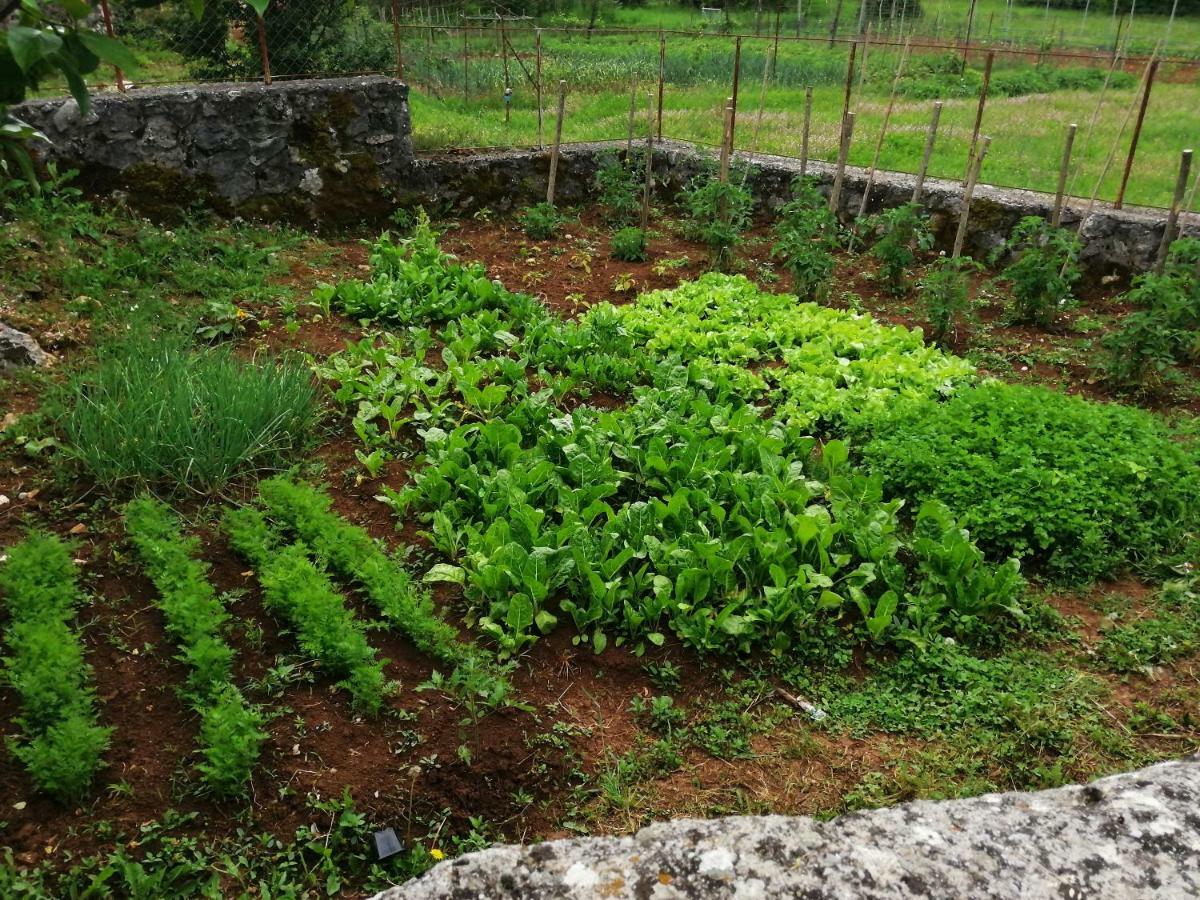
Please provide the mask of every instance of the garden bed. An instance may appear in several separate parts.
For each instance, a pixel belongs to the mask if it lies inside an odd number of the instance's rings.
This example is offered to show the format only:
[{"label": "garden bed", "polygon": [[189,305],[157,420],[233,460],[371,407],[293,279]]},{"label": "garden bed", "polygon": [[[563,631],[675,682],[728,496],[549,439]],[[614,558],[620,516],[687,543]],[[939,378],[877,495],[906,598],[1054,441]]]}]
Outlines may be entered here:
[{"label": "garden bed", "polygon": [[[193,221],[169,231],[117,211],[95,211],[64,193],[59,200],[11,202],[4,254],[19,265],[0,274],[0,317],[40,336],[59,361],[42,374],[5,374],[0,471],[0,554],[11,555],[30,528],[67,540],[83,594],[71,621],[92,674],[97,719],[113,732],[88,790],[63,802],[36,788],[18,756],[0,754],[2,885],[17,891],[24,877],[53,897],[100,877],[116,897],[150,883],[154,892],[188,896],[204,889],[366,893],[421,872],[437,859],[503,839],[526,842],[583,833],[625,833],[658,818],[768,812],[824,816],[902,801],[1054,786],[1185,754],[1200,743],[1196,575],[1187,557],[1197,526],[1194,507],[1172,512],[1155,479],[1176,464],[1170,447],[1191,448],[1200,406],[1200,368],[1183,358],[1153,390],[1118,389],[1106,375],[1102,340],[1136,310],[1119,283],[1100,286],[1042,326],[1011,324],[1011,288],[995,269],[971,273],[974,316],[955,317],[940,351],[903,329],[929,326],[920,290],[886,290],[880,260],[864,250],[837,253],[819,307],[770,298],[794,290],[769,221],[754,222],[726,265],[746,280],[707,276],[709,253],[670,211],[655,216],[644,262],[621,262],[610,256],[611,210],[571,211],[549,239],[534,240],[508,218],[439,222],[441,249],[483,264],[501,292],[471,280],[477,305],[456,306],[465,276],[448,260],[370,235],[328,239],[287,231]],[[850,523],[865,509],[904,546],[868,552],[830,544],[891,574],[905,598],[886,622],[879,592],[869,587],[866,614],[849,601],[851,576],[829,562],[841,610],[782,614],[774,627],[739,606],[744,625],[700,633],[711,617],[664,613],[655,629],[634,624],[617,604],[593,621],[559,603],[584,596],[573,570],[530,578],[551,588],[524,616],[513,589],[488,589],[483,557],[501,553],[483,534],[496,520],[523,521],[512,496],[503,513],[472,506],[473,477],[495,493],[506,483],[467,431],[464,467],[428,433],[498,422],[519,408],[542,426],[524,425],[512,477],[538,452],[552,464],[513,488],[563,530],[571,518],[538,485],[572,483],[563,428],[598,442],[579,465],[616,466],[606,501],[616,517],[638,503],[693,504],[692,520],[646,532],[729,535],[726,515],[706,508],[696,490],[718,497],[732,471],[756,486],[748,499],[719,501],[749,519],[755,490],[773,497],[783,520]],[[344,346],[396,339],[394,371],[420,360],[428,393],[405,395],[394,436],[362,392],[322,397],[327,413],[307,444],[255,465],[324,491],[334,517],[380,541],[389,572],[404,571],[452,633],[418,651],[411,618],[388,618],[370,582],[348,575],[245,474],[216,483],[143,483],[124,475],[104,485],[70,450],[71,377],[91,371],[97,348],[145,327],[217,344],[252,366],[301,350],[323,392],[348,384],[336,371],[376,371]],[[1111,545],[1080,562],[996,531],[978,558],[933,511],[921,513],[930,547],[909,535],[924,496],[912,495],[899,513],[837,466],[847,435],[851,467],[889,450],[868,424],[910,391],[928,399],[982,397],[965,359],[982,375],[1113,404],[1174,437],[1117,451],[1161,453],[1138,475],[1148,500],[1133,517],[1179,525],[1181,546]],[[257,760],[240,796],[220,798],[198,770],[197,701],[178,692],[190,677],[144,561],[132,543],[124,502],[147,486],[170,501],[177,525],[229,613],[230,680],[264,716]],[[261,509],[276,538],[313,556],[395,684],[373,711],[297,642],[298,626],[265,579],[271,553],[231,540],[230,511]],[[808,330],[862,329],[860,340],[914,371],[881,380],[883,392],[827,396],[797,381]],[[704,362],[712,339],[714,368],[688,377],[687,390],[725,376],[751,400],[723,392],[708,413],[680,405],[657,379],[677,363]],[[940,563],[946,546],[988,599],[947,613],[925,591]],[[666,487],[682,454],[728,441],[732,457],[682,501]],[[478,647],[488,685],[510,684],[508,700],[496,703],[430,678],[466,667]],[[511,350],[525,366],[435,387],[452,366],[491,365]],[[643,470],[622,457],[644,437],[662,432],[672,449]],[[391,826],[406,846],[402,855],[376,862],[369,833]],[[17,739],[23,696],[9,684],[0,693],[6,736]],[[721,601],[742,603],[772,586],[765,565]],[[422,272],[441,279],[446,306],[413,282]],[[908,280],[927,274],[935,254],[918,249]],[[780,561],[805,540],[806,526],[781,538]],[[1014,545],[1026,584],[1004,581]],[[692,576],[652,559],[673,587]],[[470,400],[463,386],[509,392]],[[862,494],[844,505],[840,477]],[[1090,403],[1078,408],[1086,429],[1098,414]],[[653,591],[630,587],[625,606]],[[453,541],[434,518],[452,516]],[[919,623],[918,596],[935,612]],[[519,404],[545,390],[545,407]],[[697,314],[708,293],[724,298]],[[763,457],[746,456],[755,435]]]}]

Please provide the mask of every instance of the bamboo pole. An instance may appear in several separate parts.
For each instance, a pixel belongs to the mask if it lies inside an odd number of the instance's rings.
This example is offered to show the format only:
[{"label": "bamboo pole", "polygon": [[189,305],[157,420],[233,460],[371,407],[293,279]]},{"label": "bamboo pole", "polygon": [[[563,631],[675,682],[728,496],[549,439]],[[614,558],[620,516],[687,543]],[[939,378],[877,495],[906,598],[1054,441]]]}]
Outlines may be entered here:
[{"label": "bamboo pole", "polygon": [[464,77],[463,84],[463,96],[464,104],[468,101],[469,85],[469,45],[468,41],[469,27],[463,27],[463,73]]},{"label": "bamboo pole", "polygon": [[553,206],[554,201],[558,163],[559,161],[562,130],[565,111],[565,101],[567,90],[567,84],[566,80],[560,80],[557,114],[550,166],[547,191],[547,202]]},{"label": "bamboo pole", "polygon": [[803,180],[806,174],[809,151],[809,141],[812,109],[813,91],[812,85],[805,88],[805,104],[801,147],[800,176]]},{"label": "bamboo pole", "polygon": [[990,145],[990,137],[984,136],[981,143],[964,191],[962,207],[952,254],[952,258],[958,258],[961,254],[966,236],[970,207],[983,163]]},{"label": "bamboo pole", "polygon": [[537,110],[537,137],[539,150],[544,149],[543,130],[543,109],[542,46],[542,29],[538,27],[535,31],[536,73],[536,83],[535,87]]},{"label": "bamboo pole", "polygon": [[732,90],[732,95],[730,99],[730,105],[732,109],[728,129],[728,138],[731,149],[734,142],[739,91],[741,54],[742,38],[738,36],[735,42],[735,51]]},{"label": "bamboo pole", "polygon": [[1124,198],[1136,152],[1151,92],[1159,62],[1157,58],[1153,58],[1149,64],[1140,103],[1120,184],[1114,205],[1114,209],[1122,209]]},{"label": "bamboo pole", "polygon": [[910,49],[910,41],[906,41],[902,52],[894,78],[891,92],[881,125],[871,164],[869,168],[858,213],[858,217],[865,215],[873,182],[898,91],[899,85],[905,69]]},{"label": "bamboo pole", "polygon": [[[100,0],[100,3],[105,31],[108,38],[115,39],[115,32],[113,24],[111,12],[108,0]],[[123,70],[118,66],[114,65],[114,74],[117,86],[119,92],[123,93],[127,90]]]},{"label": "bamboo pole", "polygon": [[657,123],[656,134],[658,142],[662,142],[662,129],[666,49],[666,39],[660,27],[659,34],[660,53],[659,58],[658,97],[657,110]]},{"label": "bamboo pole", "polygon": [[830,209],[836,217],[839,208],[845,169],[856,115],[852,112],[847,112],[843,124],[834,180],[830,197]]},{"label": "bamboo pole", "polygon": [[983,116],[987,98],[995,55],[994,51],[988,51],[985,62],[984,72],[973,129],[972,137],[969,149],[966,172],[964,176],[964,183],[969,178],[979,138]]},{"label": "bamboo pole", "polygon": [[967,67],[971,37],[976,9],[976,0],[970,0],[966,29],[966,34],[962,50],[962,63],[960,73],[964,74]]},{"label": "bamboo pole", "polygon": [[1170,208],[1156,259],[1155,271],[1158,275],[1163,273],[1170,246],[1174,240],[1178,219],[1183,207],[1191,169],[1193,153],[1192,149],[1184,149],[1181,154],[1180,167],[1175,188],[1172,204]]},{"label": "bamboo pole", "polygon": [[649,92],[647,98],[647,129],[645,153],[645,172],[640,225],[644,236],[648,228],[653,175],[654,106]]},{"label": "bamboo pole", "polygon": [[851,44],[848,59],[847,72],[844,91],[844,98],[842,112],[842,120],[844,120],[849,111],[855,65],[855,60],[858,44],[857,40]]},{"label": "bamboo pole", "polygon": [[399,17],[399,5],[398,0],[391,0],[391,10],[395,58],[396,66],[396,76],[398,80],[404,81],[404,73],[401,32]]},{"label": "bamboo pole", "polygon": [[939,121],[943,106],[942,101],[935,101],[933,105],[933,112],[928,131],[921,163],[917,175],[911,202],[919,204],[923,191],[923,187],[934,147]]},{"label": "bamboo pole", "polygon": [[627,165],[632,163],[632,150],[637,94],[637,87],[638,81],[637,76],[635,73],[631,80],[631,89],[627,139],[627,146],[626,157]]},{"label": "bamboo pole", "polygon": [[858,88],[861,93],[867,73],[871,31],[871,23],[868,22],[862,36],[862,54],[861,63],[859,67]]},{"label": "bamboo pole", "polygon": [[775,12],[774,35],[770,71],[773,79],[777,69],[777,62],[779,45],[781,21],[781,5],[777,0]]},{"label": "bamboo pole", "polygon": [[[756,154],[765,104],[765,98],[770,70],[764,60],[763,74],[757,111],[752,136],[749,158],[749,162],[752,163]],[[744,185],[749,173],[748,167],[744,174],[742,184]]]},{"label": "bamboo pole", "polygon": [[1065,193],[1066,184],[1068,176],[1073,145],[1077,130],[1077,123],[1070,123],[1067,128],[1063,154],[1061,162],[1054,207],[1051,222],[1052,227],[1060,226]]},{"label": "bamboo pole", "polygon": [[508,43],[506,33],[505,21],[503,17],[498,17],[499,31],[500,35],[503,66],[505,125],[509,124],[512,93],[510,81],[508,54]]}]

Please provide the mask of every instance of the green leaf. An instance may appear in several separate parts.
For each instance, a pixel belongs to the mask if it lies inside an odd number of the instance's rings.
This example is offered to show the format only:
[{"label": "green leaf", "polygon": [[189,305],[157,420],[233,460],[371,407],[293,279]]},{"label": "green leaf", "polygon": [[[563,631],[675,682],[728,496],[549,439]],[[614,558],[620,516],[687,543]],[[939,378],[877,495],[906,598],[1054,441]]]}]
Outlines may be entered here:
[{"label": "green leaf", "polygon": [[91,5],[84,0],[59,0],[60,4],[67,13],[76,19],[81,19],[86,17],[91,11]]},{"label": "green leaf", "polygon": [[597,628],[594,632],[592,638],[593,649],[596,654],[599,654],[603,652],[607,646],[607,638],[605,634]]},{"label": "green leaf", "polygon": [[465,570],[461,567],[448,564],[435,564],[423,577],[424,583],[445,582],[457,584],[461,586],[465,584]]},{"label": "green leaf", "polygon": [[557,618],[552,614],[545,610],[541,610],[536,613],[534,619],[535,623],[540,631],[544,634],[552,630],[557,625]]},{"label": "green leaf", "polygon": [[511,598],[506,616],[506,623],[511,632],[518,634],[525,634],[534,622],[534,609],[533,604],[528,597],[523,594],[516,594]]},{"label": "green leaf", "polygon": [[257,13],[259,17],[263,17],[272,0],[246,0],[247,4]]},{"label": "green leaf", "polygon": [[78,33],[83,45],[102,60],[118,67],[128,74],[136,74],[139,68],[139,63],[128,48],[120,42],[105,35],[90,31],[83,30]]},{"label": "green leaf", "polygon": [[62,49],[63,41],[59,36],[47,30],[16,25],[9,28],[7,34],[7,42],[13,58],[23,71],[27,72],[37,63],[46,57]]}]

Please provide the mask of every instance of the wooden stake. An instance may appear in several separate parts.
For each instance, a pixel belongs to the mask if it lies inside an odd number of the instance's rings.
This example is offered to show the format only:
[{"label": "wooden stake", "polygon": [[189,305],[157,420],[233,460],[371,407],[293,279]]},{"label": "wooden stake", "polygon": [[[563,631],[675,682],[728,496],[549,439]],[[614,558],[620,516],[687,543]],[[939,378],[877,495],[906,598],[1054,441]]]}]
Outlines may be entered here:
[{"label": "wooden stake", "polygon": [[544,148],[543,135],[543,103],[542,88],[543,84],[542,73],[542,30],[538,27],[535,32],[536,64],[536,82],[535,87],[537,110],[537,135],[539,151]]},{"label": "wooden stake", "polygon": [[547,193],[547,202],[552,205],[554,204],[557,171],[559,159],[562,130],[565,111],[565,101],[568,83],[564,80],[560,80],[557,116],[550,165]]},{"label": "wooden stake", "polygon": [[469,81],[469,49],[468,40],[469,28],[464,27],[463,32],[463,71],[464,75],[463,88],[463,94],[464,104],[468,101]]},{"label": "wooden stake", "polygon": [[503,65],[505,125],[509,124],[510,118],[511,96],[508,55],[508,44],[504,18],[498,17],[499,28]]},{"label": "wooden stake", "polygon": [[730,164],[731,142],[733,111],[732,103],[727,103],[724,112],[724,125],[720,153],[719,180],[722,184],[727,183]]},{"label": "wooden stake", "polygon": [[[764,61],[763,76],[760,91],[760,97],[753,130],[750,151],[749,162],[752,163],[757,151],[758,144],[765,103],[765,94],[767,89],[770,70]],[[749,174],[749,168],[747,168],[743,177],[743,186]]]},{"label": "wooden stake", "polygon": [[257,24],[258,38],[264,81],[265,85],[270,85],[272,82],[268,49],[265,30],[265,24],[262,16],[257,14]]},{"label": "wooden stake", "polygon": [[632,147],[637,94],[637,77],[636,74],[632,77],[631,84],[631,92],[629,114],[627,140],[627,153],[626,157],[627,165],[632,164]]},{"label": "wooden stake", "polygon": [[917,176],[911,203],[919,203],[922,195],[924,182],[932,154],[941,113],[943,105],[942,101],[935,101],[922,159]]},{"label": "wooden stake", "polygon": [[805,91],[805,105],[802,138],[800,166],[800,178],[804,178],[806,174],[809,150],[809,144],[811,117],[812,110],[813,88],[809,85]]},{"label": "wooden stake", "polygon": [[1191,149],[1184,149],[1181,154],[1180,167],[1175,188],[1172,204],[1169,211],[1162,239],[1158,251],[1155,268],[1157,274],[1163,273],[1170,246],[1174,240],[1179,215],[1183,208],[1191,168],[1193,152]]},{"label": "wooden stake", "polygon": [[964,74],[967,67],[971,36],[976,8],[976,0],[971,0],[969,6],[965,40],[963,46],[962,63],[960,73]]},{"label": "wooden stake", "polygon": [[859,70],[858,86],[861,93],[867,72],[868,59],[871,28],[871,23],[868,23],[863,33],[862,52],[862,58]]},{"label": "wooden stake", "polygon": [[662,139],[663,104],[664,94],[665,65],[666,51],[666,40],[661,28],[659,40],[660,45],[659,64],[658,92],[656,137],[660,143]]},{"label": "wooden stake", "polygon": [[952,258],[958,258],[961,254],[966,235],[971,203],[984,160],[987,154],[990,144],[990,137],[984,136],[964,190],[961,213],[952,254]]},{"label": "wooden stake", "polygon": [[1066,184],[1068,176],[1073,145],[1077,130],[1077,123],[1072,123],[1068,125],[1065,142],[1063,156],[1061,161],[1054,208],[1051,220],[1052,227],[1058,227],[1061,222],[1061,216],[1064,200]]},{"label": "wooden stake", "polygon": [[851,142],[855,116],[854,112],[848,112],[844,118],[834,180],[830,197],[830,209],[836,217],[838,213],[846,163]]},{"label": "wooden stake", "polygon": [[966,172],[964,176],[964,183],[969,178],[979,138],[984,110],[987,98],[995,55],[994,51],[989,51],[986,57],[984,72],[969,151]]},{"label": "wooden stake", "polygon": [[903,75],[910,49],[910,42],[906,40],[894,79],[890,96],[881,125],[871,164],[868,172],[858,213],[858,217],[865,215],[873,182],[896,98],[900,81]]},{"label": "wooden stake", "polygon": [[1120,184],[1114,205],[1114,209],[1122,209],[1123,202],[1143,124],[1150,94],[1153,85],[1159,62],[1158,58],[1153,58],[1150,62],[1128,152]]},{"label": "wooden stake", "polygon": [[734,141],[739,90],[741,51],[741,37],[737,36],[735,43],[735,52],[732,91],[732,95],[730,99],[730,105],[732,109],[728,130],[730,147],[732,148]]},{"label": "wooden stake", "polygon": [[844,120],[849,111],[855,65],[855,60],[858,44],[856,40],[851,45],[848,58],[847,72],[844,91],[844,98],[842,114],[842,119]]},{"label": "wooden stake", "polygon": [[396,76],[398,80],[403,81],[404,77],[402,46],[398,0],[391,0],[391,10],[396,67]]},{"label": "wooden stake", "polygon": [[653,112],[654,108],[650,94],[647,94],[647,131],[645,153],[645,176],[642,203],[641,220],[641,228],[644,234],[648,228],[653,175],[652,172],[654,127]]},{"label": "wooden stake", "polygon": [[[111,39],[115,39],[115,34],[108,0],[100,0],[100,3],[106,35]],[[126,92],[126,87],[123,70],[119,67],[114,65],[114,73],[118,91],[122,93]]]}]

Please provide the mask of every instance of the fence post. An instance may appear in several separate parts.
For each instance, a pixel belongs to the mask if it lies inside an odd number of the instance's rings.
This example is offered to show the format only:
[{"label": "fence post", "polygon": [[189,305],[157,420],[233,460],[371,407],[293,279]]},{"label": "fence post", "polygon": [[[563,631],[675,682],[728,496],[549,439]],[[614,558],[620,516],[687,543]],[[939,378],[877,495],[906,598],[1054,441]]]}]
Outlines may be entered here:
[{"label": "fence post", "polygon": [[908,58],[911,42],[906,40],[895,75],[891,92],[881,125],[871,164],[868,172],[858,213],[858,217],[865,215],[873,182],[895,102],[900,83]]},{"label": "fence post", "polygon": [[740,75],[740,67],[742,39],[738,36],[735,42],[735,50],[732,92],[730,100],[731,112],[728,130],[728,138],[731,149],[733,145],[736,122]]},{"label": "fence post", "polygon": [[652,185],[653,144],[654,128],[653,113],[654,109],[651,94],[647,93],[647,131],[645,153],[646,157],[645,166],[645,173],[641,217],[641,228],[644,234],[648,228]]},{"label": "fence post", "polygon": [[657,112],[657,141],[662,142],[662,129],[664,90],[666,46],[665,35],[660,27],[659,32],[660,53],[659,59],[658,97]]},{"label": "fence post", "polygon": [[636,107],[637,91],[638,80],[636,73],[632,76],[631,83],[631,92],[628,125],[626,165],[632,165],[632,148]]},{"label": "fence post", "polygon": [[396,76],[398,80],[403,81],[404,77],[401,31],[399,17],[399,7],[398,0],[391,0],[391,11],[393,30],[394,47],[396,64]]},{"label": "fence post", "polygon": [[1114,209],[1122,209],[1124,197],[1129,179],[1147,108],[1150,94],[1154,81],[1159,62],[1158,58],[1154,58],[1150,62],[1135,124],[1117,196],[1114,205]]},{"label": "fence post", "polygon": [[1054,208],[1051,220],[1051,225],[1056,228],[1060,225],[1066,185],[1068,176],[1073,145],[1077,129],[1077,123],[1072,123],[1068,125],[1057,186]]},{"label": "fence post", "polygon": [[802,180],[806,175],[808,157],[813,91],[812,86],[807,86],[805,92],[805,105],[801,147],[800,176]]},{"label": "fence post", "polygon": [[557,171],[558,166],[563,122],[565,111],[565,100],[567,89],[567,84],[566,80],[560,80],[557,116],[550,166],[547,191],[547,202],[553,206],[554,201]]},{"label": "fence post", "polygon": [[830,197],[830,209],[836,217],[838,213],[846,163],[851,142],[855,116],[854,112],[848,112],[844,118],[834,180]]},{"label": "fence post", "polygon": [[976,0],[971,0],[969,5],[965,40],[963,45],[962,66],[961,64],[960,74],[964,74],[967,67],[971,36],[976,8]]},{"label": "fence post", "polygon": [[922,159],[917,176],[911,203],[919,203],[922,195],[924,182],[933,151],[939,121],[943,106],[942,101],[935,101]]},{"label": "fence post", "polygon": [[855,65],[855,61],[858,44],[859,42],[855,41],[851,43],[848,60],[847,72],[844,91],[844,99],[842,113],[843,121],[849,111]]},{"label": "fence post", "polygon": [[256,12],[258,37],[261,61],[263,71],[264,83],[269,86],[272,81],[271,77],[269,56],[265,30],[265,23],[262,15]]},{"label": "fence post", "polygon": [[719,181],[723,184],[727,182],[730,168],[731,138],[733,111],[731,97],[724,110],[724,125],[720,152]]},{"label": "fence post", "polygon": [[1186,149],[1181,152],[1180,168],[1171,205],[1156,259],[1155,272],[1160,275],[1163,273],[1170,246],[1174,239],[1178,218],[1183,206],[1192,162],[1193,150]]},{"label": "fence post", "polygon": [[542,85],[542,28],[536,28],[536,83],[535,87],[537,108],[537,135],[539,151],[544,148],[543,133],[543,108]]},{"label": "fence post", "polygon": [[984,110],[987,98],[995,55],[994,51],[989,51],[986,58],[984,72],[970,146],[968,155],[966,171],[964,175],[964,184],[969,179],[979,138]]},{"label": "fence post", "polygon": [[[106,35],[111,39],[115,39],[113,22],[108,0],[100,0],[100,3]],[[126,89],[123,70],[118,66],[114,66],[114,70],[115,78],[119,92],[125,93]]]},{"label": "fence post", "polygon": [[983,162],[987,154],[990,144],[990,137],[984,136],[964,189],[963,204],[952,254],[952,258],[958,258],[961,254],[965,240],[971,203],[981,170]]}]

